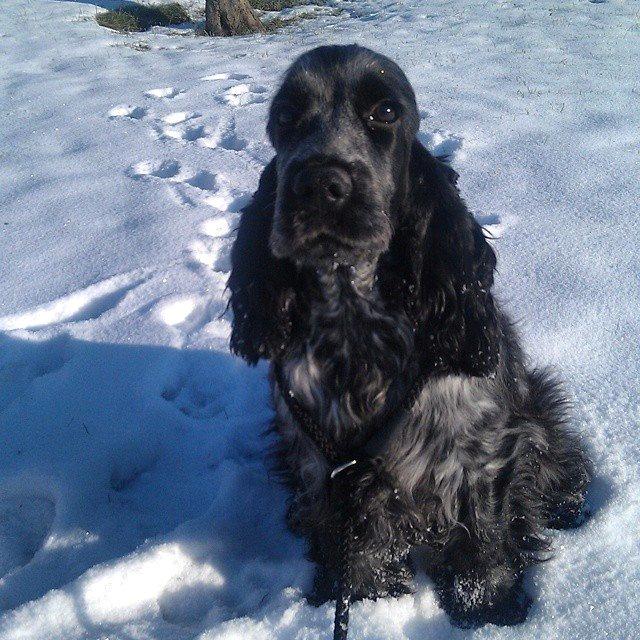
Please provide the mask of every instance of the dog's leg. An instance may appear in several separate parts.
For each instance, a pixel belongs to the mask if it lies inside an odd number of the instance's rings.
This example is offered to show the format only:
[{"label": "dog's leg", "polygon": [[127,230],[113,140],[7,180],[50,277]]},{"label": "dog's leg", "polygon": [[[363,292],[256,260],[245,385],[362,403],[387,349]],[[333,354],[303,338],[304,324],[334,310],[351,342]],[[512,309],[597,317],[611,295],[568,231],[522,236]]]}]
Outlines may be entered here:
[{"label": "dog's leg", "polygon": [[[407,594],[412,593],[411,585],[414,573],[408,559],[394,559],[384,558],[378,554],[374,556],[359,551],[351,558],[350,579],[352,590],[351,596],[354,601],[365,599],[375,599],[385,597],[396,597]],[[309,556],[316,564],[316,568],[312,590],[307,596],[307,601],[314,606],[319,606],[336,597],[338,582],[342,568],[327,558],[327,550],[312,544],[310,549]],[[332,552],[329,557],[336,557]],[[339,550],[335,549],[335,555]]]},{"label": "dog's leg", "polygon": [[321,517],[315,517],[315,529],[308,533],[309,545],[308,557],[318,565],[313,592],[307,600],[318,605],[336,595],[339,578],[344,570],[342,549],[348,544],[351,593],[353,600],[374,599],[391,596],[395,597],[412,592],[413,569],[407,556],[412,545],[409,517],[405,508],[397,509],[401,502],[393,488],[373,474],[365,478],[361,476],[353,486],[355,501],[350,517],[354,519],[350,533],[343,532],[340,524],[344,505],[327,501]]},{"label": "dog's leg", "polygon": [[523,570],[545,558],[549,548],[545,526],[576,527],[584,517],[584,495],[589,477],[588,464],[579,443],[566,428],[559,410],[559,393],[552,380],[541,376],[532,380],[530,404],[526,409],[527,418],[516,417],[509,424],[499,450],[499,468],[494,463],[492,474],[484,479],[482,491],[469,489],[460,501],[466,505],[461,515],[467,533],[458,533],[449,540],[444,561],[434,575],[441,603],[448,612],[454,624],[464,627],[479,626],[486,623],[512,625],[524,622],[531,602],[522,585]]},{"label": "dog's leg", "polygon": [[589,461],[577,436],[571,432],[565,424],[564,405],[564,397],[556,381],[544,371],[537,371],[529,374],[530,393],[528,410],[532,416],[531,420],[523,422],[521,429],[529,434],[529,439],[537,443],[534,454],[536,458],[535,477],[536,491],[543,499],[547,526],[556,529],[576,528],[585,522],[590,516],[590,509],[586,501],[586,491],[592,474]]},{"label": "dog's leg", "polygon": [[351,576],[353,600],[370,599],[374,600],[385,597],[396,597],[412,593],[413,570],[406,558],[398,559],[373,558],[366,555],[353,557]]},{"label": "dog's leg", "polygon": [[359,475],[353,485],[352,499],[355,506],[353,539],[354,546],[351,558],[351,577],[354,599],[374,599],[391,596],[396,597],[413,592],[412,585],[414,571],[409,559],[409,551],[416,543],[415,538],[419,529],[420,516],[414,501],[383,471],[379,469]]},{"label": "dog's leg", "polygon": [[586,499],[586,493],[591,474],[589,465],[575,438],[558,426],[553,425],[547,427],[549,446],[549,455],[540,455],[539,472],[537,478],[538,490],[545,500],[547,517],[547,526],[554,529],[571,529],[579,527],[587,521],[591,514],[591,509]]},{"label": "dog's leg", "polygon": [[460,523],[451,530],[433,575],[441,604],[450,616],[452,624],[464,628],[481,626],[488,623],[511,626],[522,623],[525,619],[532,601],[523,588],[523,573],[526,567],[542,560],[548,548],[548,541],[544,535],[545,507],[536,485],[538,462],[535,447],[531,447],[529,439],[531,432],[529,425],[513,423],[500,450],[499,465],[485,466],[486,474],[483,478],[477,477],[473,485],[465,485],[458,497],[460,508],[458,515]]}]

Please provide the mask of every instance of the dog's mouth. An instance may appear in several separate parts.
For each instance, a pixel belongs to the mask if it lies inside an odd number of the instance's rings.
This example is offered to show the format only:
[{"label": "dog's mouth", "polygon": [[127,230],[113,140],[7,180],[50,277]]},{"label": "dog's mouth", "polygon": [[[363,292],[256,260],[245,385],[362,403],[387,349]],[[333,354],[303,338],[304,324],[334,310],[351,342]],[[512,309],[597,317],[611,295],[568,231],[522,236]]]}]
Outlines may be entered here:
[{"label": "dog's mouth", "polygon": [[301,264],[319,264],[352,265],[362,261],[373,259],[388,247],[387,234],[383,233],[368,234],[357,236],[353,234],[335,232],[326,225],[298,223],[286,228],[288,232],[283,234],[276,223],[271,238],[271,249],[276,257],[291,259]]},{"label": "dog's mouth", "polygon": [[328,261],[332,260],[338,263],[351,262],[352,258],[359,256],[365,250],[365,246],[355,243],[326,232],[319,232],[301,240],[295,250],[299,260],[304,261],[306,259]]},{"label": "dog's mouth", "polygon": [[354,198],[343,211],[324,211],[311,208],[295,206],[288,202],[279,202],[276,207],[270,241],[273,254],[280,258],[288,258],[301,263],[332,262],[349,265],[379,254],[387,249],[392,235],[391,222],[384,208],[374,203]]}]

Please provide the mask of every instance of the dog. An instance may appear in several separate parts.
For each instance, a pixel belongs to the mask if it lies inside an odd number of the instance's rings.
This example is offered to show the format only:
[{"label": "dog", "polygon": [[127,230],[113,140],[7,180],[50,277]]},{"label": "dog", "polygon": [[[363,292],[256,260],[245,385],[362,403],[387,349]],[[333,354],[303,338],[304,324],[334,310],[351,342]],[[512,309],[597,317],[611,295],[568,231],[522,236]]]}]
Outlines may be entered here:
[{"label": "dog", "polygon": [[[270,106],[267,132],[276,154],[261,175],[257,192],[243,211],[232,250],[232,268],[228,283],[233,318],[230,348],[252,365],[264,358],[281,369],[281,380],[271,374],[278,466],[292,490],[288,519],[293,531],[306,537],[317,572],[309,600],[317,605],[336,596],[340,540],[335,525],[342,506],[330,489],[331,464],[291,410],[290,394],[336,447],[349,450],[375,422],[384,434],[375,456],[375,472],[354,466],[352,494],[358,498],[351,586],[353,599],[408,594],[416,567],[425,568],[453,625],[465,627],[521,624],[532,602],[523,585],[524,569],[549,558],[549,528],[575,527],[586,517],[585,494],[592,470],[582,442],[568,427],[568,404],[560,384],[548,370],[528,368],[515,328],[491,292],[497,258],[482,228],[465,205],[455,185],[457,174],[418,142],[419,115],[412,86],[392,60],[358,45],[318,47],[299,57],[288,70]],[[396,413],[389,407],[400,407],[416,380],[419,387],[411,405]]]}]

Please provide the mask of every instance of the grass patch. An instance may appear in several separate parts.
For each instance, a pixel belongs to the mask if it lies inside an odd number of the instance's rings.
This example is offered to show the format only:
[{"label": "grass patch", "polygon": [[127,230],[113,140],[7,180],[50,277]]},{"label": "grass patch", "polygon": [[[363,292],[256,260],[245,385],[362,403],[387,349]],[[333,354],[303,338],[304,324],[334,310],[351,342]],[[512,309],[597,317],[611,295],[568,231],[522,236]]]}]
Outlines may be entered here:
[{"label": "grass patch", "polygon": [[277,11],[302,5],[309,3],[304,0],[249,0],[249,4],[255,9],[266,11]]},{"label": "grass patch", "polygon": [[262,20],[267,32],[273,32],[278,30],[300,22],[304,20],[314,19],[316,16],[315,12],[305,12],[307,13],[302,13],[286,18],[276,17],[268,21]]},{"label": "grass patch", "polygon": [[[306,20],[310,20],[318,17],[319,15],[317,11],[307,11],[309,12],[299,13],[293,16],[282,18],[277,16],[269,20],[263,19],[263,23],[268,33],[269,32],[274,32],[278,30]],[[329,12],[325,12],[320,15],[339,16],[343,14],[343,9],[334,9]],[[305,2],[306,7],[311,5]]]},{"label": "grass patch", "polygon": [[180,24],[190,21],[190,17],[180,3],[175,2],[161,5],[144,5],[136,3],[125,3],[116,9],[97,14],[96,19],[99,25],[114,30],[127,33],[145,31],[154,26],[166,26]]}]

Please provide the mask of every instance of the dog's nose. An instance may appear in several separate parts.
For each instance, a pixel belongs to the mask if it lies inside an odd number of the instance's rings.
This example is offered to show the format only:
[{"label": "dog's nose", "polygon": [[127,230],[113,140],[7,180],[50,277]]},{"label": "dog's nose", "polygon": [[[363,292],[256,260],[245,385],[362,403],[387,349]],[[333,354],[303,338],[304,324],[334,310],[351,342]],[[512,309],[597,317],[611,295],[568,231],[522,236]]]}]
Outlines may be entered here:
[{"label": "dog's nose", "polygon": [[298,197],[306,199],[317,206],[327,206],[337,210],[344,205],[350,197],[353,186],[352,179],[347,171],[337,166],[323,166],[325,167],[303,168],[296,174],[293,183],[293,191]]}]

